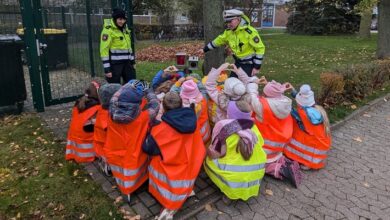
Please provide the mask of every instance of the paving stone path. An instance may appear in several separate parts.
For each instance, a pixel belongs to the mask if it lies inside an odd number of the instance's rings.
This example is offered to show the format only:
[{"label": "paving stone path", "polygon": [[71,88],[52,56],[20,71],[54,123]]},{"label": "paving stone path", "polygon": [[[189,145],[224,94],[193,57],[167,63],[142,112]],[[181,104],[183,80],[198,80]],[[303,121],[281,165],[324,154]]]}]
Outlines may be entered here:
[{"label": "paving stone path", "polygon": [[212,211],[204,210],[196,215],[196,219],[202,220],[209,219],[317,219],[390,219],[390,101],[380,105],[360,116],[347,122],[333,133],[333,142],[326,168],[319,171],[307,171],[302,185],[297,190],[289,185],[268,177],[262,182],[261,193],[257,198],[253,198],[246,202],[239,201],[227,206],[220,200],[212,205]]},{"label": "paving stone path", "polygon": [[[345,123],[333,132],[333,144],[329,156],[327,168],[317,171],[306,171],[303,183],[298,189],[292,188],[289,184],[275,180],[269,177],[265,177],[262,183],[260,195],[256,198],[252,198],[246,202],[236,201],[227,207],[222,201],[220,192],[202,172],[196,182],[195,192],[196,196],[188,199],[183,208],[174,218],[177,219],[301,219],[390,219],[390,100],[375,107],[364,114]],[[46,112],[38,114],[53,131],[58,138],[65,141],[72,103],[47,108]],[[147,191],[147,186],[143,185],[133,196],[131,204],[121,207],[133,214],[140,214],[143,219],[150,219],[160,211],[161,207]],[[113,199],[117,198],[121,193],[114,187],[115,183],[112,178],[108,178],[101,174],[95,163],[84,165],[95,181],[102,185],[103,190]],[[207,209],[204,208],[207,203]]]}]

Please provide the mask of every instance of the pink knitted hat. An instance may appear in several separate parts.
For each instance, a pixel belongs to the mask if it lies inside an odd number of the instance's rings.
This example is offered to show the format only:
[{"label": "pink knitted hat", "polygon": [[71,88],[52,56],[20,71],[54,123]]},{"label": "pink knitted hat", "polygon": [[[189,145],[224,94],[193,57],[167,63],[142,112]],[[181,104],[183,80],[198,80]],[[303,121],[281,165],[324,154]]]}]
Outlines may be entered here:
[{"label": "pink knitted hat", "polygon": [[273,80],[272,81],[267,83],[264,88],[263,91],[266,96],[270,98],[278,98],[282,97],[282,96],[286,89],[286,86],[279,83]]},{"label": "pink knitted hat", "polygon": [[184,82],[183,83],[181,87],[180,96],[182,98],[183,104],[200,103],[198,102],[202,101],[203,97],[198,88],[196,83],[192,80],[188,80]]}]

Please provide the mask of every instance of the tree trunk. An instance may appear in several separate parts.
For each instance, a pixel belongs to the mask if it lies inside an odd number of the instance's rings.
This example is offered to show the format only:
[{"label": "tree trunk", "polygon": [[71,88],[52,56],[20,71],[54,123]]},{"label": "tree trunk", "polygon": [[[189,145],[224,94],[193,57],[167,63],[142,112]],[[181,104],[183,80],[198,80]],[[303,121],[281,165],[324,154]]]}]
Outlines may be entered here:
[{"label": "tree trunk", "polygon": [[[220,34],[224,31],[224,24],[222,15],[223,11],[223,0],[203,0],[203,10],[204,32],[205,42],[206,44],[211,41]],[[218,68],[224,61],[224,49],[225,48],[221,47],[210,51],[205,54],[204,64],[204,73],[208,73],[212,67]]]},{"label": "tree trunk", "polygon": [[378,10],[378,32],[377,53],[377,57],[380,59],[390,58],[390,5],[390,0],[381,0],[379,1]]},{"label": "tree trunk", "polygon": [[359,31],[358,36],[362,38],[369,38],[370,36],[371,25],[372,17],[372,8],[369,8],[362,12],[361,17]]}]

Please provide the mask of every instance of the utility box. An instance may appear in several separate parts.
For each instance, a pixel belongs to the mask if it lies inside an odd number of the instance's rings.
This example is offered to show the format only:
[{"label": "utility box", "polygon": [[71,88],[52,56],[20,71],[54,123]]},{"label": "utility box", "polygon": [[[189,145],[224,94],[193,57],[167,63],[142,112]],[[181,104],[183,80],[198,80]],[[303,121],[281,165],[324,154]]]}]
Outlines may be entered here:
[{"label": "utility box", "polygon": [[[68,41],[67,37],[68,37],[66,29],[44,29],[44,34],[47,46],[45,53],[46,53],[47,57],[47,63],[49,70],[59,69],[68,67],[69,63],[68,58]],[[24,30],[20,28],[16,31],[19,36],[23,39],[24,35]]]},{"label": "utility box", "polygon": [[23,42],[19,36],[15,35],[0,35],[0,80],[0,107],[14,105],[17,107],[19,113],[23,110],[24,102],[27,96],[24,76],[23,67],[21,56],[21,51],[24,46]]}]

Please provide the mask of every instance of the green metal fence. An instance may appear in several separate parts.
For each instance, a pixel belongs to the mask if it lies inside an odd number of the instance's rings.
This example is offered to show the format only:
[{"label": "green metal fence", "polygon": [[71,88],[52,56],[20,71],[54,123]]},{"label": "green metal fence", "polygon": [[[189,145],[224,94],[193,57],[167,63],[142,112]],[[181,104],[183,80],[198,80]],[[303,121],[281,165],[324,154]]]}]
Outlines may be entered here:
[{"label": "green metal fence", "polygon": [[[93,77],[103,77],[103,70],[99,54],[99,47],[100,33],[103,26],[103,20],[111,15],[112,7],[121,7],[131,14],[130,7],[131,1],[119,0],[77,0],[73,1],[61,0],[0,0],[0,34],[17,34],[23,39],[25,46],[25,54],[27,61],[24,70],[29,73],[27,77],[30,81],[31,92],[35,109],[42,112],[46,106],[72,101],[84,93],[85,88]],[[130,24],[132,19],[129,19]]]}]

